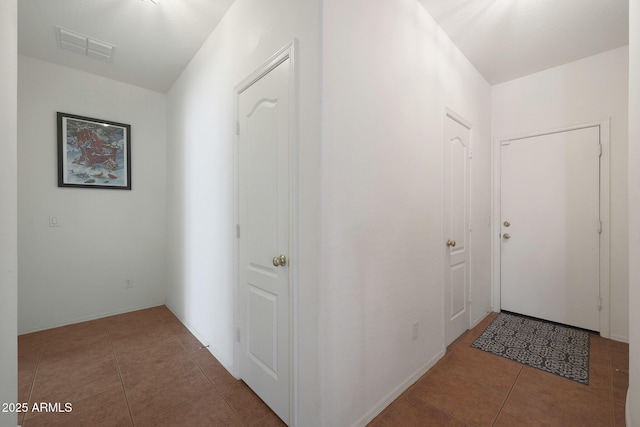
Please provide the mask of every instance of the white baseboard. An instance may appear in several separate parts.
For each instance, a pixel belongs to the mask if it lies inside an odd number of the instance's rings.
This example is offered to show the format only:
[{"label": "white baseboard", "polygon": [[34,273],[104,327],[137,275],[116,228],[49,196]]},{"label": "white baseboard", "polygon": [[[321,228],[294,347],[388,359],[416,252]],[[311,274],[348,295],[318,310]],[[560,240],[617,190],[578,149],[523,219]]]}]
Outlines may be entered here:
[{"label": "white baseboard", "polygon": [[92,315],[69,319],[61,322],[57,322],[47,325],[42,325],[35,327],[28,328],[18,332],[18,335],[22,335],[26,334],[60,327],[88,321],[95,320],[116,315],[142,310],[164,305],[165,301],[161,301],[147,305],[130,307],[118,310],[104,312]]},{"label": "white baseboard", "polygon": [[412,385],[416,382],[431,368],[445,355],[446,350],[442,349],[431,359],[390,392],[365,414],[360,419],[353,423],[351,427],[364,427],[370,422]]},{"label": "white baseboard", "polygon": [[191,333],[195,336],[230,374],[233,375],[233,363],[229,363],[228,361],[221,357],[219,352],[208,343],[201,335],[172,308],[169,304],[165,303],[166,306]]},{"label": "white baseboard", "polygon": [[469,329],[470,330],[474,328],[481,322],[490,314],[492,313],[492,310],[490,309],[489,308],[486,312],[481,315],[475,320],[471,321],[471,323]]},{"label": "white baseboard", "polygon": [[632,421],[631,418],[630,404],[629,395],[629,391],[627,391],[627,396],[625,404],[625,423],[627,427],[633,427]]},{"label": "white baseboard", "polygon": [[629,339],[628,337],[619,335],[611,334],[610,337],[611,340],[613,340],[629,344]]}]

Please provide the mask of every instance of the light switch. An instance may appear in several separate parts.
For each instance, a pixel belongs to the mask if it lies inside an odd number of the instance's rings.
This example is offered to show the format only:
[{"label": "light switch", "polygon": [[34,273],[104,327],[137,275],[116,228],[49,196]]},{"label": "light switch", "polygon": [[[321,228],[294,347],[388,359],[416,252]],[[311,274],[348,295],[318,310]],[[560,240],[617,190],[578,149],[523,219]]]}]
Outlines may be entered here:
[{"label": "light switch", "polygon": [[58,227],[59,225],[58,221],[57,216],[53,215],[55,216],[49,216],[49,227]]}]

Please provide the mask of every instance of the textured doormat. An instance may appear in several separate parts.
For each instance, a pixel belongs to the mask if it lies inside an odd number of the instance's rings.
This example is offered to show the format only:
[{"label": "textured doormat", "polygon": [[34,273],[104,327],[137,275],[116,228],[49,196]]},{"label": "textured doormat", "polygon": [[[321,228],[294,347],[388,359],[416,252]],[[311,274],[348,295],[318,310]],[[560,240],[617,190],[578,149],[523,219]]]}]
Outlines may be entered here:
[{"label": "textured doormat", "polygon": [[471,346],[515,361],[551,373],[585,384],[589,385],[589,359],[590,337],[587,331],[505,312],[501,312],[474,342]]}]

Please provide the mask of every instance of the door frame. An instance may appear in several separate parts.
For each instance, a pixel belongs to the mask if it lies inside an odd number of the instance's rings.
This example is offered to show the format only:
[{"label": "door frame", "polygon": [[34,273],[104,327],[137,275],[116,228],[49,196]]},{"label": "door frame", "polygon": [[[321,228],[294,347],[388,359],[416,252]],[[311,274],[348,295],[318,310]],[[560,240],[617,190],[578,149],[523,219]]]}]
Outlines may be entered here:
[{"label": "door frame", "polygon": [[[468,239],[467,244],[468,280],[466,286],[466,290],[467,319],[468,328],[471,328],[472,322],[471,308],[472,290],[472,238],[470,229],[472,206],[471,183],[472,151],[473,147],[472,138],[472,132],[473,124],[457,113],[449,107],[445,105],[443,114],[441,144],[444,144],[446,120],[450,118],[469,130],[469,149],[468,153],[469,157],[467,164],[467,175],[468,173],[466,201],[467,203],[467,233]],[[444,175],[445,161],[443,151],[442,156],[442,179],[443,191],[442,195],[443,221],[442,235],[443,249],[443,258],[442,262],[443,274],[448,274],[449,269],[447,253],[448,249],[444,243],[448,238],[445,233],[447,227],[445,215]],[[444,321],[443,326],[443,343],[446,343],[447,304],[445,287],[440,288],[443,290],[442,304]],[[445,283],[443,276],[443,284]],[[444,151],[444,146],[442,145]]]},{"label": "door frame", "polygon": [[289,411],[290,425],[297,426],[298,378],[298,276],[297,256],[298,252],[298,220],[297,216],[298,196],[298,173],[297,164],[298,142],[298,116],[297,67],[296,60],[297,40],[293,39],[279,50],[234,88],[233,146],[234,165],[233,176],[234,214],[233,237],[233,348],[233,374],[236,379],[241,379],[240,356],[241,349],[239,340],[244,320],[241,318],[242,290],[239,271],[239,238],[237,232],[239,224],[239,165],[240,159],[238,147],[239,143],[238,125],[239,121],[239,98],[244,91],[288,59],[290,60],[289,88],[290,101],[289,128],[290,141],[289,148],[289,239],[288,250],[289,294]]},{"label": "door frame", "polygon": [[600,318],[600,335],[605,338],[610,338],[610,117],[600,121],[514,135],[509,137],[495,138],[492,147],[492,214],[491,229],[492,237],[491,241],[492,247],[492,307],[494,312],[501,312],[501,240],[500,236],[501,224],[501,147],[503,142],[541,136],[594,127],[599,127],[600,141],[602,148],[602,154],[600,160],[600,219],[602,223],[602,231],[600,235],[600,273],[599,282],[601,303]]}]

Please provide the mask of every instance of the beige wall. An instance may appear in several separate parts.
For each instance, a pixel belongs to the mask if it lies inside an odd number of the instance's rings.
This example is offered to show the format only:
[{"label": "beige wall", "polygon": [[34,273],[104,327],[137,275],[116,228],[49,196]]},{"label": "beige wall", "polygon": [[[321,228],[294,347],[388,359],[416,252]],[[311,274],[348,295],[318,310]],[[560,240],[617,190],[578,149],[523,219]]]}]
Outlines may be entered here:
[{"label": "beige wall", "polygon": [[640,123],[638,119],[640,115],[640,62],[640,1],[632,0],[630,4],[629,83],[629,150],[628,154],[629,170],[629,255],[630,259],[629,274],[630,283],[629,290],[629,298],[630,358],[629,381],[630,386],[627,397],[627,407],[626,418],[628,427],[640,427],[640,262],[640,198]]},{"label": "beige wall", "polygon": [[[165,156],[166,124],[165,95],[98,76],[20,55],[18,85],[18,200],[19,270],[20,282],[18,299],[19,333],[34,331],[160,304],[165,301],[165,180],[166,160]],[[132,191],[57,187],[57,127],[56,115],[58,111],[131,125]],[[48,217],[57,216],[59,227],[48,227]],[[124,279],[133,279],[133,288],[125,290]]]},{"label": "beige wall", "polygon": [[[17,116],[16,112],[17,96],[17,0],[7,0],[0,2],[0,71],[0,131],[2,135],[0,146],[2,153],[0,157],[0,333],[0,403],[17,402],[17,229]],[[0,426],[15,426],[18,416],[14,413],[0,412]]]},{"label": "beige wall", "polygon": [[[471,132],[472,232],[472,261],[471,282],[473,321],[483,317],[490,309],[490,158],[491,88],[416,0],[382,1],[352,0],[327,0],[323,2],[322,202],[320,312],[320,353],[322,424],[328,426],[364,425],[422,374],[444,354],[444,258],[442,169],[444,108],[449,108],[473,124]],[[412,323],[418,322],[418,338],[412,340]]]}]

